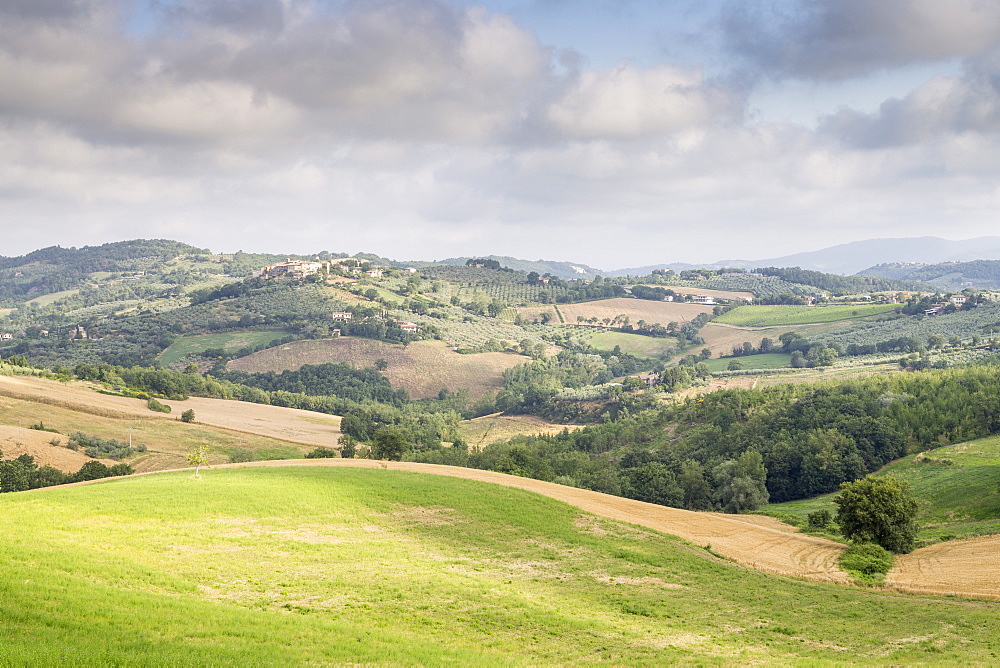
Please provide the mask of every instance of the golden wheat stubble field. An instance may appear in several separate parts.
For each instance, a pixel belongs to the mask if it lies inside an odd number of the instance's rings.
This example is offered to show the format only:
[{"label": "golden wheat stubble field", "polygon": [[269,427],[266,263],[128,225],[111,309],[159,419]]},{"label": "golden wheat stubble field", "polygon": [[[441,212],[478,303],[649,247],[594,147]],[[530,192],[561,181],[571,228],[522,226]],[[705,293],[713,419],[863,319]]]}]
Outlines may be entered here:
[{"label": "golden wheat stubble field", "polygon": [[184,410],[194,409],[196,421],[202,424],[304,444],[328,447],[336,443],[340,433],[340,417],[304,410],[218,399],[193,397],[183,401],[162,400],[173,409],[170,414],[157,413],[149,410],[142,400],[98,393],[85,383],[64,383],[46,379],[21,376],[14,377],[0,376],[0,395],[30,400],[114,419],[176,420]]},{"label": "golden wheat stubble field", "polygon": [[358,368],[372,367],[379,359],[387,361],[387,367],[383,373],[395,389],[405,389],[412,399],[437,397],[442,387],[452,391],[467,390],[471,398],[475,399],[502,389],[502,372],[531,359],[514,353],[487,353],[465,354],[456,353],[441,341],[417,341],[406,346],[367,339],[343,337],[334,339],[297,341],[258,352],[230,362],[228,369],[249,372],[278,372],[297,369],[305,364],[346,363]]}]

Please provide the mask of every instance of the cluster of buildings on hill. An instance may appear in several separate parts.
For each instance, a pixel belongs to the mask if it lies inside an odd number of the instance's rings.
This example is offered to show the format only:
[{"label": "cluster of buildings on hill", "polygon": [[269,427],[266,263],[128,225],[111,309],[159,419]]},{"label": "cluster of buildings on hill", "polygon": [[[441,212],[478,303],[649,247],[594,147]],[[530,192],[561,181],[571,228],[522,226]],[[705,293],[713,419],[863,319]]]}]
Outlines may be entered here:
[{"label": "cluster of buildings on hill", "polygon": [[[418,324],[407,321],[394,319],[390,319],[386,321],[391,325],[397,327],[405,332],[414,333],[419,332],[420,328]],[[353,320],[353,312],[336,311],[331,314],[333,321],[350,322]],[[339,336],[340,330],[334,330]]]},{"label": "cluster of buildings on hill", "polygon": [[[373,266],[369,262],[356,258],[344,258],[324,261],[295,260],[287,259],[283,262],[263,267],[254,275],[266,278],[281,278],[303,279],[311,275],[321,273],[336,273],[364,275],[373,278],[382,278],[386,268]],[[416,268],[406,267],[402,271],[416,273]]]}]

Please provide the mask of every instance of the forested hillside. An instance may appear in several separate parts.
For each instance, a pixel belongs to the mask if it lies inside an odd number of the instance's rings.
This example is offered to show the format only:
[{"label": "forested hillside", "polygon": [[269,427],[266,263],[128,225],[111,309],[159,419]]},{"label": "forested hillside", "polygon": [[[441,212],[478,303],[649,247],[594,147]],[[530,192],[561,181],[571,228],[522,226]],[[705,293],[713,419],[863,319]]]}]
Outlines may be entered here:
[{"label": "forested hillside", "polygon": [[877,276],[907,281],[921,281],[946,290],[960,290],[964,288],[1000,288],[1000,260],[975,260],[966,262],[949,262],[936,264],[897,263],[876,265],[858,273],[870,276]]}]

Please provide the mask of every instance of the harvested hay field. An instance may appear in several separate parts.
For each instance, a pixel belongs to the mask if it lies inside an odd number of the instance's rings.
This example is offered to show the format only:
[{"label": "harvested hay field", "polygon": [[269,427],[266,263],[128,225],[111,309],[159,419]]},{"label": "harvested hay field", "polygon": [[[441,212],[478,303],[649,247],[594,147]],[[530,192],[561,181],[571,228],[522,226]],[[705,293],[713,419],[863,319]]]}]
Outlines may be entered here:
[{"label": "harvested hay field", "polygon": [[482,447],[498,441],[506,440],[519,435],[554,435],[560,433],[565,429],[574,430],[582,428],[576,425],[565,425],[552,423],[535,416],[524,416],[506,415],[497,413],[460,422],[461,435],[471,448]]},{"label": "harvested hay field", "polygon": [[[65,473],[76,473],[87,461],[94,461],[81,451],[75,451],[62,446],[51,445],[51,439],[58,438],[64,445],[69,440],[67,436],[48,432],[0,424],[0,451],[4,459],[13,459],[24,454],[31,455],[39,467],[48,466],[55,468]],[[110,459],[98,459],[109,467],[119,462]]]},{"label": "harvested hay field", "polygon": [[788,331],[800,331],[795,327],[780,327],[753,329],[747,329],[721,325],[711,322],[701,328],[700,333],[705,340],[704,346],[711,350],[713,358],[731,354],[733,346],[738,346],[748,341],[756,347],[764,337],[770,338],[774,343],[776,347],[781,347],[777,337]]},{"label": "harvested hay field", "polygon": [[885,582],[888,587],[903,592],[950,596],[967,596],[1000,599],[1000,561],[996,558],[1000,550],[1000,536],[987,536],[978,538],[938,543],[895,558],[895,566],[886,576]]},{"label": "harvested hay field", "polygon": [[344,362],[359,368],[371,367],[382,358],[389,364],[384,373],[394,388],[406,390],[412,398],[435,398],[443,387],[453,392],[467,390],[471,398],[478,398],[502,389],[502,371],[528,361],[527,357],[509,353],[481,353],[464,355],[452,351],[441,341],[418,341],[406,346],[367,339],[343,337],[334,339],[298,341],[261,351],[229,363],[228,369],[249,372],[278,372],[297,369],[305,364],[337,363]]},{"label": "harvested hay field", "polygon": [[700,295],[712,297],[714,299],[743,300],[754,299],[754,294],[750,292],[693,288],[684,286],[668,285],[642,284],[651,287],[659,287],[672,290],[677,294],[682,295]]},{"label": "harvested hay field", "polygon": [[178,420],[181,412],[192,408],[196,415],[196,422],[233,431],[258,435],[310,445],[329,446],[335,443],[340,434],[340,417],[303,410],[226,400],[193,397],[185,401],[162,401],[173,408],[171,414],[150,412],[143,400],[100,394],[84,383],[63,383],[41,378],[0,376],[0,395],[59,407],[112,419],[127,420]]},{"label": "harvested hay field", "polygon": [[683,323],[689,321],[701,313],[713,313],[713,306],[623,298],[616,298],[580,303],[543,306],[520,307],[516,309],[522,316],[529,320],[540,319],[543,312],[548,312],[552,318],[552,323],[579,324],[578,318],[588,319],[592,317],[612,319],[620,315],[628,316],[632,324],[642,320],[650,324],[659,323],[665,326],[671,322]]}]

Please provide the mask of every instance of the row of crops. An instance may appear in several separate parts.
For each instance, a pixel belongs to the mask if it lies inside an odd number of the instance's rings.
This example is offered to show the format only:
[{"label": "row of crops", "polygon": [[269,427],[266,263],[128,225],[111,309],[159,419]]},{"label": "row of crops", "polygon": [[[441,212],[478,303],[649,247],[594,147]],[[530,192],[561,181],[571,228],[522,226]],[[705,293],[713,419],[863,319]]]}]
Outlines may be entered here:
[{"label": "row of crops", "polygon": [[731,310],[716,318],[715,322],[743,327],[763,327],[833,322],[881,314],[895,310],[898,306],[890,304],[866,304],[862,305],[844,304],[823,306],[741,306]]},{"label": "row of crops", "polygon": [[955,335],[966,342],[976,335],[989,338],[1000,334],[1000,304],[987,304],[968,311],[959,311],[951,314],[928,317],[901,317],[872,322],[859,322],[846,329],[831,333],[815,336],[816,341],[827,344],[838,343],[845,347],[852,343],[860,345],[873,345],[886,341],[903,337],[912,337],[925,342],[930,335],[937,334],[949,338]]}]

